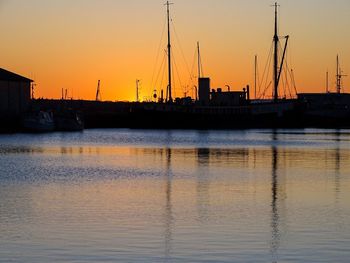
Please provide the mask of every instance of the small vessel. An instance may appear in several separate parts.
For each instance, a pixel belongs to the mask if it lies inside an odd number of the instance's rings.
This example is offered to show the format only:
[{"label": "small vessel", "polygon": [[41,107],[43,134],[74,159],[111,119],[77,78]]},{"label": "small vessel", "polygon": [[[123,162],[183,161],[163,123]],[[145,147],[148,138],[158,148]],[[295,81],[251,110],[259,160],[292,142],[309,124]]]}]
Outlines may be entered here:
[{"label": "small vessel", "polygon": [[82,131],[84,128],[84,122],[80,114],[77,112],[73,110],[63,110],[65,111],[60,111],[55,113],[54,118],[56,129],[58,131]]},{"label": "small vessel", "polygon": [[53,118],[53,114],[45,111],[38,111],[36,112],[32,112],[27,114],[24,118],[22,122],[23,129],[26,131],[33,132],[39,132],[37,133],[46,132],[51,132],[55,130],[55,123]]},{"label": "small vessel", "polygon": [[342,85],[342,78],[347,76],[343,74],[341,69],[339,60],[339,56],[337,56],[336,81],[336,91],[334,92],[329,91],[328,85],[328,73],[327,71],[326,89],[326,93],[304,93],[298,94],[299,100],[305,102],[304,122],[315,127],[325,127],[350,128],[350,94],[344,92],[344,88]]}]

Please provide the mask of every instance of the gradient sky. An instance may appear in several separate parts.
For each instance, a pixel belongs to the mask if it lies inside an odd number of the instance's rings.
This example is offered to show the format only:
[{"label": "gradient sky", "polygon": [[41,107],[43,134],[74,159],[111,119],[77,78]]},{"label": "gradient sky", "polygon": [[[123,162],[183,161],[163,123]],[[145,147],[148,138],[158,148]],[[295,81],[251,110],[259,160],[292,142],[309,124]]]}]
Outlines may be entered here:
[{"label": "gradient sky", "polygon": [[[1,67],[34,79],[37,83],[36,96],[48,98],[60,98],[62,88],[69,90],[69,95],[75,98],[94,99],[98,78],[102,83],[102,100],[135,100],[135,82],[137,78],[142,80],[141,99],[151,96],[153,90],[152,75],[158,73],[164,52],[162,51],[156,67],[156,60],[165,20],[165,9],[163,0],[0,0],[0,29],[2,33],[2,39],[0,47]],[[201,44],[204,74],[211,77],[213,87],[222,87],[228,84],[237,91],[247,84],[253,84],[254,74],[254,54],[259,55],[259,69],[263,71],[271,44],[273,32],[273,1],[267,0],[173,0],[172,17],[176,32],[173,36],[174,54],[180,77],[175,74],[176,96],[183,95],[183,86],[190,85],[189,78],[193,63],[197,39]],[[289,64],[294,70],[298,92],[320,92],[325,90],[325,75],[328,68],[330,76],[330,87],[334,89],[335,84],[335,65],[336,54],[340,55],[343,71],[350,74],[350,0],[280,0],[280,35],[290,34]],[[345,91],[350,92],[350,77],[344,79]],[[164,37],[161,46],[162,50],[166,48],[166,40]]]}]

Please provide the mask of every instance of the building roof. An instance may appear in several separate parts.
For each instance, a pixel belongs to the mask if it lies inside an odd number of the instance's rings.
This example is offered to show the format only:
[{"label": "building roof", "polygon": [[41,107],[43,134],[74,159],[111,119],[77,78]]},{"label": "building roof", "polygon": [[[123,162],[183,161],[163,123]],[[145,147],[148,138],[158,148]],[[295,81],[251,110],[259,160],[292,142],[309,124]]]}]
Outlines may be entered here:
[{"label": "building roof", "polygon": [[33,82],[33,80],[27,78],[19,75],[15,73],[8,71],[4,69],[0,68],[0,81],[5,81],[22,82]]}]

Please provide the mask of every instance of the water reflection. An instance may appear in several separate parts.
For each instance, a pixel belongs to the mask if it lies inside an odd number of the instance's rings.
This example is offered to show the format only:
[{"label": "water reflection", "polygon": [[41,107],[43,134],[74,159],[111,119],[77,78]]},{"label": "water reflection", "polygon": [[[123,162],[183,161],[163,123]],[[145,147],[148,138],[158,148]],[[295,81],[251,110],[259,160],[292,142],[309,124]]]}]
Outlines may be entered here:
[{"label": "water reflection", "polygon": [[334,163],[335,161],[334,170],[334,190],[335,194],[334,209],[334,215],[336,219],[337,225],[336,223],[336,227],[338,231],[342,231],[342,229],[344,224],[343,219],[341,213],[340,200],[341,202],[341,161],[342,159],[340,147],[341,143],[341,133],[338,129],[335,135],[335,141],[336,145],[334,151]]},{"label": "water reflection", "polygon": [[209,169],[210,169],[209,163],[210,159],[210,149],[206,148],[197,149],[197,183],[196,187],[197,199],[197,209],[199,218],[199,222],[203,222],[207,221],[209,217],[208,210],[209,210],[210,198],[209,194],[210,188],[210,173]]},{"label": "water reflection", "polygon": [[[304,258],[295,262],[344,262],[340,255],[348,255],[349,237],[349,196],[350,152],[344,140],[349,137],[342,132],[322,135],[295,134],[292,139],[299,141],[291,146],[286,143],[290,134],[273,132],[261,139],[266,141],[257,145],[254,137],[248,147],[230,142],[223,147],[207,142],[223,135],[222,133],[207,132],[198,134],[199,144],[194,143],[188,146],[167,144],[161,145],[145,144],[132,146],[120,146],[96,143],[76,145],[70,143],[20,146],[0,146],[0,255],[9,252],[4,262],[23,248],[36,260],[36,253],[62,256],[55,261],[79,261],[81,256],[90,252],[88,260],[104,261],[106,256],[124,262],[157,262],[205,261],[218,262],[233,259],[243,262],[274,262],[287,261],[298,253],[304,253]],[[168,134],[167,142],[180,137],[176,132]],[[327,246],[330,257],[321,253],[322,249]],[[27,237],[29,241],[25,243],[17,237]],[[310,137],[314,138],[312,145],[308,144]],[[19,258],[18,262],[25,261],[24,256]],[[134,135],[130,132],[129,142]],[[230,137],[229,132],[222,140]],[[38,248],[30,247],[33,242]],[[308,251],[298,249],[308,247]]]},{"label": "water reflection", "polygon": [[337,132],[335,134],[336,147],[335,148],[335,183],[336,201],[340,200],[339,199],[340,187],[340,177],[341,159],[341,153],[340,149],[341,139],[341,133],[338,129]]},{"label": "water reflection", "polygon": [[[280,247],[281,241],[283,237],[283,232],[282,227],[285,222],[285,218],[283,217],[284,211],[283,212],[284,201],[286,197],[286,193],[283,185],[284,183],[284,177],[283,172],[279,170],[280,154],[279,149],[275,145],[277,143],[273,143],[271,148],[272,170],[271,191],[272,195],[271,208],[271,224],[272,232],[271,251],[273,263],[278,261],[278,251]],[[272,138],[272,142],[278,142],[279,138],[277,133],[273,131]]]},{"label": "water reflection", "polygon": [[19,154],[40,154],[44,153],[44,149],[42,147],[24,146],[1,146],[0,144],[0,155]]},{"label": "water reflection", "polygon": [[171,262],[172,246],[173,219],[172,204],[172,173],[171,169],[172,161],[172,151],[170,148],[166,148],[165,153],[166,157],[165,178],[165,231],[164,236],[165,240],[164,245],[165,243],[165,258],[166,262]]}]

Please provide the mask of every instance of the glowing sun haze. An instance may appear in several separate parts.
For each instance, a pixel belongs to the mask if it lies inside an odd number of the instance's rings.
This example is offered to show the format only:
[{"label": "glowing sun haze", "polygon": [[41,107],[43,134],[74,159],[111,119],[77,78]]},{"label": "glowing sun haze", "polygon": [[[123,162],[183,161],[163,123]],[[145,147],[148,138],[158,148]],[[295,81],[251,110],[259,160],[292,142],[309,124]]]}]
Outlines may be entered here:
[{"label": "glowing sun haze", "polygon": [[[157,66],[156,59],[165,21],[165,1],[159,0],[1,0],[0,4],[0,29],[2,33],[2,39],[0,47],[1,67],[32,78],[37,82],[35,97],[60,98],[62,88],[69,90],[69,96],[85,99],[94,99],[98,80],[101,80],[102,100],[135,100],[135,79],[141,79],[141,98],[151,97],[154,88],[160,89],[160,83],[152,85],[152,77],[156,79],[166,46],[166,38],[164,34]],[[259,67],[262,72],[267,58],[273,35],[273,1],[267,0],[173,0],[174,5],[171,6],[172,18],[176,33],[173,30],[173,43],[177,69],[173,69],[176,88],[175,95],[182,96],[185,87],[189,82],[189,71],[192,71],[196,42],[200,40],[204,74],[211,77],[213,87],[223,87],[228,83],[235,91],[248,84],[253,84],[254,54],[259,55]],[[350,73],[350,0],[280,0],[280,35],[290,35],[289,64],[294,70],[298,92],[323,92],[325,88],[325,73],[329,69],[331,89],[335,87],[335,58],[339,53],[344,73]],[[344,79],[345,91],[350,92],[350,77]],[[164,79],[162,88],[165,89],[166,84]]]}]

